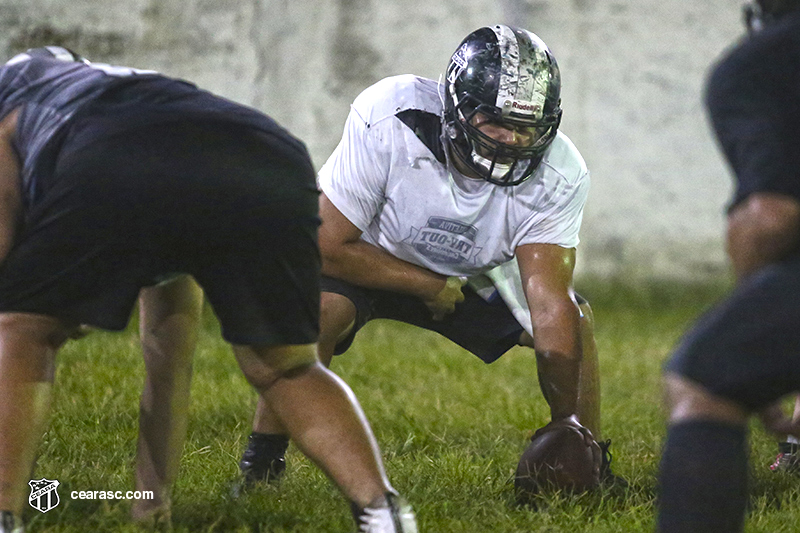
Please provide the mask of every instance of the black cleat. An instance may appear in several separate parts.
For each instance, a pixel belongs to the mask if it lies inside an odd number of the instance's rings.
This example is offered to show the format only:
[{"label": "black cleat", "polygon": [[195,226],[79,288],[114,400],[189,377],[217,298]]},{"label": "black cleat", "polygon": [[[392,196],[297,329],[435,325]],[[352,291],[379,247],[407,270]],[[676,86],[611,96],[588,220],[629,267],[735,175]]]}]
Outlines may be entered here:
[{"label": "black cleat", "polygon": [[240,477],[233,484],[231,488],[231,496],[236,499],[244,492],[259,483],[277,483],[284,473],[286,466],[285,453],[288,447],[289,439],[282,435],[269,435],[254,432],[248,438],[248,445],[239,463],[240,471]]}]

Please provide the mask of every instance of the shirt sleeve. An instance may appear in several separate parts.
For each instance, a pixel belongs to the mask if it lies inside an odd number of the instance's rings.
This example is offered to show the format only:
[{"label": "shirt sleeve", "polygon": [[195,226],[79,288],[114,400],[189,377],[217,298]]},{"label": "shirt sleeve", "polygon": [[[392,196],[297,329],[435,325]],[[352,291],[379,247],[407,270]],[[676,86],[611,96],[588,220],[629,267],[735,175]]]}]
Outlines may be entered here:
[{"label": "shirt sleeve", "polygon": [[577,247],[579,240],[579,233],[582,221],[585,204],[588,196],[590,181],[589,172],[585,172],[574,186],[568,187],[555,191],[553,199],[542,209],[535,209],[519,228],[514,248],[522,245],[535,243],[554,244],[567,248]]},{"label": "shirt sleeve", "polygon": [[339,211],[361,231],[365,232],[373,220],[379,213],[384,203],[389,164],[388,152],[384,145],[386,140],[379,126],[368,124],[355,107],[352,107],[346,122],[342,139],[332,154],[320,170],[318,176],[319,187]]}]

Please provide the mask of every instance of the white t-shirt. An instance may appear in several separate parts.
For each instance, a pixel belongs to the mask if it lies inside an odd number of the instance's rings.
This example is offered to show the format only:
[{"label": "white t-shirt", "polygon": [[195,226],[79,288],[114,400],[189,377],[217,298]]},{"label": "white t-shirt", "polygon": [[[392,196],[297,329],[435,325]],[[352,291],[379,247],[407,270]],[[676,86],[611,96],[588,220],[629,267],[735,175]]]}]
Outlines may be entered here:
[{"label": "white t-shirt", "polygon": [[[395,115],[403,111],[417,110],[441,117],[442,111],[439,83],[408,74],[384,79],[363,91],[352,104],[340,143],[319,172],[319,186],[337,209],[362,232],[362,239],[404,260],[443,275],[470,277],[488,273],[496,266],[507,264],[497,272],[519,276],[515,263],[509,264],[518,246],[531,243],[548,243],[570,248],[577,246],[583,211],[589,188],[589,174],[582,157],[568,138],[559,131],[533,176],[517,186],[503,187],[481,180],[466,178],[445,162],[440,162],[412,129]],[[514,316],[525,315],[529,331],[530,316],[526,309],[516,311]]]}]

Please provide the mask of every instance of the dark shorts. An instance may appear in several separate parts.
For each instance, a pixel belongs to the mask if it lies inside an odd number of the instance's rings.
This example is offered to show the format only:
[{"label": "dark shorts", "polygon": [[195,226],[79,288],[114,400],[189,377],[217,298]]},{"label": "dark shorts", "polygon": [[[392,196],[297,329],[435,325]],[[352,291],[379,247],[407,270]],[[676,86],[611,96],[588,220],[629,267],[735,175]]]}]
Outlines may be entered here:
[{"label": "dark shorts", "polygon": [[32,312],[54,316],[71,323],[84,323],[116,331],[126,326],[140,288],[153,283],[168,273],[190,273],[201,285],[220,322],[224,338],[232,343],[253,345],[304,344],[317,341],[319,310],[318,197],[313,166],[304,148],[277,132],[218,122],[175,122],[141,127],[104,137],[92,136],[89,117],[63,143],[50,175],[40,176],[44,191],[27,213],[23,231],[0,271],[0,311]]},{"label": "dark shorts", "polygon": [[760,409],[789,393],[800,390],[800,263],[800,258],[793,259],[767,267],[734,291],[731,296],[702,317],[686,335],[665,366],[666,371],[676,373],[700,384],[712,393],[732,400],[752,410]]},{"label": "dark shorts", "polygon": [[[437,332],[478,357],[486,363],[491,363],[517,344],[524,329],[517,321],[503,300],[497,294],[487,302],[468,286],[463,286],[464,302],[457,304],[455,311],[442,320],[433,320],[431,312],[420,299],[410,295],[361,287],[339,280],[323,276],[321,282],[321,291],[344,295],[356,306],[356,323],[349,336],[336,346],[335,354],[344,353],[350,346],[358,330],[372,319],[392,319]],[[579,303],[586,303],[579,296]]]}]

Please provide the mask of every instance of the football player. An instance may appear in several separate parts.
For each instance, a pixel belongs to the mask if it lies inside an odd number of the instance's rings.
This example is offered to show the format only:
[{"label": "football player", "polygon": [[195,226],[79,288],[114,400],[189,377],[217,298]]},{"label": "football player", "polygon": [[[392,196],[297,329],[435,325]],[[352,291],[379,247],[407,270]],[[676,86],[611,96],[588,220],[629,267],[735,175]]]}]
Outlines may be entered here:
[{"label": "football player", "polygon": [[[192,276],[205,293],[248,381],[254,386],[301,449],[333,479],[353,505],[360,532],[416,532],[415,515],[389,485],[372,432],[349,388],[318,362],[316,354],[319,302],[318,198],[314,170],[304,145],[264,114],[210,94],[189,83],[147,71],[90,63],[62,48],[50,47],[15,56],[0,69],[0,257],[4,257],[0,282],[0,533],[23,531],[20,516],[25,503],[28,478],[47,415],[57,351],[80,323],[111,330],[124,329],[137,295],[149,298],[146,288],[180,273]],[[159,432],[162,440],[139,452],[171,457],[182,447],[183,429]],[[158,379],[158,371],[174,371],[160,362],[148,365],[149,379]],[[159,475],[170,468],[155,464],[136,475]]]},{"label": "football player", "polygon": [[[591,307],[573,288],[573,272],[583,211],[589,188],[589,173],[580,153],[559,127],[561,121],[560,72],[555,58],[541,38],[524,29],[497,25],[470,32],[451,57],[442,83],[407,74],[387,78],[366,89],[354,101],[339,145],[319,172],[322,268],[320,359],[325,364],[349,348],[358,330],[373,318],[390,318],[438,332],[490,364],[517,344],[534,349],[539,381],[553,421],[568,421],[600,441],[600,386]],[[275,479],[284,470],[284,453],[289,442],[268,405],[259,402],[250,439],[240,463],[244,482]],[[609,453],[603,453],[603,480],[612,481]]]},{"label": "football player", "polygon": [[705,531],[730,533],[743,530],[747,496],[747,424],[751,415],[758,414],[767,429],[781,435],[800,435],[800,422],[791,420],[775,402],[800,389],[800,309],[796,303],[800,292],[800,135],[800,0],[759,0],[747,6],[750,35],[731,50],[714,67],[706,86],[706,105],[721,148],[736,178],[736,190],[728,211],[727,240],[728,253],[737,279],[737,289],[723,302],[704,316],[684,338],[665,367],[665,385],[670,416],[659,476],[658,530],[664,533]]}]

